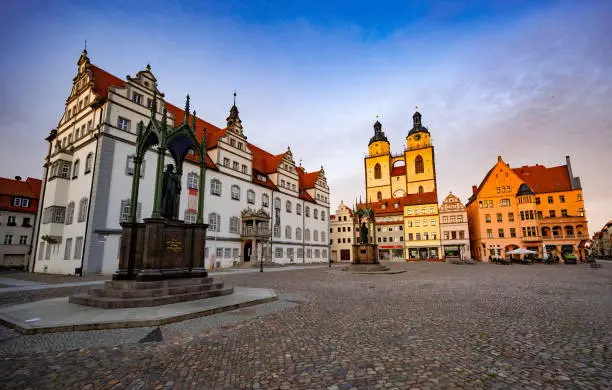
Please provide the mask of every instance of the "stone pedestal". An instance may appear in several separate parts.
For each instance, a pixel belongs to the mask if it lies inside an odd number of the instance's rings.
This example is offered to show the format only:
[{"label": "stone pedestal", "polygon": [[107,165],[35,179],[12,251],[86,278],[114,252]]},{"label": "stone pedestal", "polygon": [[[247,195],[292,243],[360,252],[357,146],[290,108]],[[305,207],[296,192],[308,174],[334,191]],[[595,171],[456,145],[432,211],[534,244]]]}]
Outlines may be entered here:
[{"label": "stone pedestal", "polygon": [[353,260],[351,264],[377,264],[379,263],[378,259],[377,246],[376,244],[360,244],[358,245],[353,245]]}]

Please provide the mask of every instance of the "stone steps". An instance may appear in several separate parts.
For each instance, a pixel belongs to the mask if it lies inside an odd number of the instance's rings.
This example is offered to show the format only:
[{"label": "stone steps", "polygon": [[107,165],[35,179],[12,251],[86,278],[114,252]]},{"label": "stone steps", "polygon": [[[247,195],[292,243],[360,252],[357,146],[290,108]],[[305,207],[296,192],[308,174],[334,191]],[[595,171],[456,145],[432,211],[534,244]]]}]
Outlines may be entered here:
[{"label": "stone steps", "polygon": [[218,289],[223,287],[223,282],[217,282],[213,283],[210,281],[207,283],[186,285],[180,286],[171,286],[155,288],[136,288],[132,289],[122,288],[115,288],[111,286],[89,288],[89,295],[100,297],[123,298],[146,298],[159,297],[171,295],[177,295],[214,289]]},{"label": "stone steps", "polygon": [[77,304],[107,309],[126,308],[147,307],[164,305],[219,296],[228,295],[233,294],[233,287],[224,287],[222,282],[207,285],[205,290],[187,292],[171,295],[136,297],[127,298],[121,297],[103,296],[99,296],[87,294],[80,294],[69,297],[69,302]]}]

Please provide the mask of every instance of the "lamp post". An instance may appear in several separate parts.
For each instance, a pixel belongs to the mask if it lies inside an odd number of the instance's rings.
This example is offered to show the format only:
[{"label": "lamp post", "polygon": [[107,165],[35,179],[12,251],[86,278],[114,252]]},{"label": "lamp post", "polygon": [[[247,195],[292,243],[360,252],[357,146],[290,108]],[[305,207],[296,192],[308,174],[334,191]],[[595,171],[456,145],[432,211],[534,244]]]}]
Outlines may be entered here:
[{"label": "lamp post", "polygon": [[262,255],[260,257],[260,273],[263,272],[263,262],[264,258],[263,249],[262,247]]}]

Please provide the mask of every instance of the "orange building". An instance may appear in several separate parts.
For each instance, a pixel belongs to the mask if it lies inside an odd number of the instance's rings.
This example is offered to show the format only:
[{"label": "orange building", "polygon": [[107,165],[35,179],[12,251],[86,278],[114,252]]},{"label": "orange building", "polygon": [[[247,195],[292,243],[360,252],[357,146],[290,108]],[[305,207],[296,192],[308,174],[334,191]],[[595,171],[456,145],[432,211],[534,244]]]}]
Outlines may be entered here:
[{"label": "orange building", "polygon": [[473,186],[473,193],[466,206],[468,215],[472,253],[473,258],[485,261],[494,258],[505,258],[507,252],[520,247],[538,252],[538,256],[542,257],[545,249],[549,256],[558,256],[562,260],[565,253],[572,253],[580,259],[585,259],[584,247],[589,238],[580,178],[573,176],[569,155],[566,159],[566,165],[548,168],[542,165],[526,166],[511,169],[499,156],[496,164],[487,174],[479,186]]}]

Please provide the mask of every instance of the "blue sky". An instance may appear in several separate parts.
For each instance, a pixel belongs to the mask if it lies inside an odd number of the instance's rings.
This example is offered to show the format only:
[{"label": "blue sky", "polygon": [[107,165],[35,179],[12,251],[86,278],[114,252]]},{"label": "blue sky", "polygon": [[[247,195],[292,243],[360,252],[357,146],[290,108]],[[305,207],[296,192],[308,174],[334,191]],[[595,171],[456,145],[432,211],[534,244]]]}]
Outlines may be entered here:
[{"label": "blue sky", "polygon": [[516,1],[365,2],[345,1],[273,1],[145,2],[69,2],[25,1],[4,6],[0,28],[0,106],[0,131],[3,137],[0,176],[41,176],[46,134],[57,125],[76,70],[76,62],[86,39],[91,62],[120,77],[133,75],[149,62],[167,99],[180,106],[188,92],[200,117],[222,126],[237,88],[238,104],[248,140],[277,154],[291,145],[294,155],[309,171],[324,166],[332,192],[332,212],[342,198],[347,203],[363,192],[363,158],[377,113],[395,151],[401,151],[417,105],[430,129],[435,147],[440,201],[450,190],[466,202],[473,184],[478,184],[500,154],[512,166],[540,164],[551,166],[564,164],[566,155],[571,155],[574,173],[582,178],[591,233],[612,217],[612,170],[608,169],[612,139],[612,91],[609,84],[612,79],[612,1]]}]

